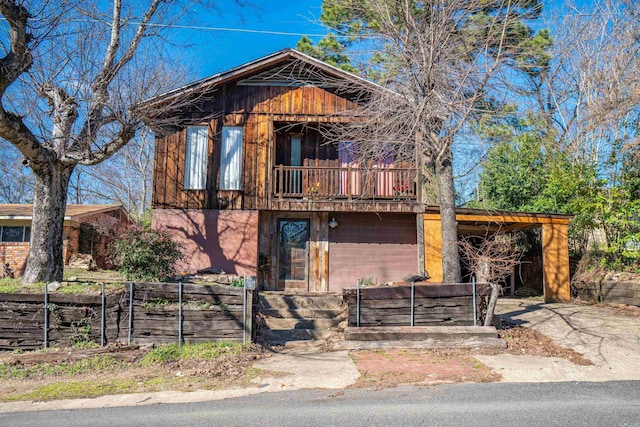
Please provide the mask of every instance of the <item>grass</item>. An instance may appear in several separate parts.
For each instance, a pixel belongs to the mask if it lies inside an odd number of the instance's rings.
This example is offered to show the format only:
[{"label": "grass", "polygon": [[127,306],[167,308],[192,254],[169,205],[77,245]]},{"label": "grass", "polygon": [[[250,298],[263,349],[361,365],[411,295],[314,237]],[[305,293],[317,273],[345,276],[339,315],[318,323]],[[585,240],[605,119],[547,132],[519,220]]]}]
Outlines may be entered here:
[{"label": "grass", "polygon": [[242,344],[229,342],[212,342],[208,343],[185,344],[181,347],[176,344],[166,344],[158,347],[147,353],[140,363],[144,366],[156,363],[163,363],[181,360],[191,360],[195,359],[204,360],[212,360],[225,355],[235,355],[243,353],[245,348]]},{"label": "grass", "polygon": [[[0,278],[0,293],[23,293],[36,294],[44,292],[44,283],[41,282],[33,284],[23,284],[21,278]],[[93,294],[100,293],[101,289],[101,283],[83,282],[72,282],[58,288],[55,292],[60,294],[77,295],[93,293]],[[124,285],[121,283],[109,283],[105,282],[105,289],[121,289]]]},{"label": "grass", "polygon": [[0,293],[17,293],[20,288],[20,279],[3,278],[1,279],[0,280]]},{"label": "grass", "polygon": [[[228,355],[240,355],[248,350],[240,343],[222,342],[187,344],[180,346],[169,344],[161,345],[148,353],[138,362],[130,363],[119,361],[109,355],[103,355],[75,362],[48,363],[37,365],[26,365],[0,364],[0,383],[10,382],[19,386],[6,394],[0,394],[0,401],[34,400],[39,401],[75,398],[87,398],[113,394],[167,390],[188,390],[214,388],[229,384],[248,384],[250,380],[261,375],[262,371],[245,364],[234,374],[230,377],[206,374],[207,366],[223,366],[230,363],[232,367],[238,361],[228,360],[220,365],[206,363]],[[205,370],[178,375],[164,364],[178,361],[188,361],[181,365],[188,371],[187,366],[199,364]]]},{"label": "grass", "polygon": [[89,398],[112,394],[119,394],[135,390],[137,385],[137,381],[124,381],[116,379],[103,379],[98,381],[90,380],[52,383],[41,386],[29,392],[9,396],[6,400],[12,401],[27,400],[42,401],[58,399]]},{"label": "grass", "polygon": [[87,373],[106,372],[119,367],[125,367],[126,363],[115,360],[112,356],[106,355],[83,360],[73,363],[64,362],[53,364],[46,363],[44,364],[24,366],[16,365],[0,364],[0,379],[30,378],[52,376],[70,376],[79,375]]}]

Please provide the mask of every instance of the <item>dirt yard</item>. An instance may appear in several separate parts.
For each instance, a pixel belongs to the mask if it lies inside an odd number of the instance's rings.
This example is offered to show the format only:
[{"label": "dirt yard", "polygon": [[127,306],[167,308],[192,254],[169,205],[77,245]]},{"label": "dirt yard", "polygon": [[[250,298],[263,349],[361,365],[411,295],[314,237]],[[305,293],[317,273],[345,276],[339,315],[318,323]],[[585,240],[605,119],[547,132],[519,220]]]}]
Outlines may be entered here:
[{"label": "dirt yard", "polygon": [[[171,359],[161,347],[153,350],[141,348],[87,349],[70,349],[20,354],[0,353],[0,401],[25,400],[37,401],[128,393],[172,390],[185,391],[256,386],[250,380],[265,376],[278,376],[278,373],[264,372],[252,367],[256,361],[271,356],[271,352],[255,344],[250,348],[224,353],[215,358],[192,355]],[[548,338],[532,329],[517,326],[499,325],[499,334],[507,343],[507,349],[466,348],[462,349],[436,349],[430,350],[400,349],[357,351],[349,352],[361,376],[354,386],[380,388],[396,386],[402,384],[430,384],[468,382],[488,382],[500,380],[500,376],[474,358],[478,354],[510,354],[565,358],[575,364],[584,365],[592,364],[575,351],[557,346]]]},{"label": "dirt yard", "polygon": [[507,349],[468,348],[458,349],[434,349],[430,350],[400,349],[353,351],[350,354],[361,376],[354,387],[371,387],[378,388],[391,387],[403,384],[429,384],[471,382],[477,383],[498,381],[502,378],[472,356],[483,354],[509,354],[564,358],[578,365],[591,365],[592,363],[573,350],[557,346],[547,337],[532,329],[516,326],[502,325],[499,334],[507,343]]}]

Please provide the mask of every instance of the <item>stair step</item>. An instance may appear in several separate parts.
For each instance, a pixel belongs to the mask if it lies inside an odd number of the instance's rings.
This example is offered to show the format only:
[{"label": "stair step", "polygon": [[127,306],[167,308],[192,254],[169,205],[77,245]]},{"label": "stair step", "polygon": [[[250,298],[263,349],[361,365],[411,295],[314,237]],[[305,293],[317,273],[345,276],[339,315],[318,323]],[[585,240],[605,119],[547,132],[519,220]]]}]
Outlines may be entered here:
[{"label": "stair step", "polygon": [[268,309],[263,309],[259,312],[265,317],[284,319],[288,319],[292,318],[309,320],[310,319],[337,319],[344,320],[347,316],[347,312],[344,308],[334,309],[309,309],[303,308],[297,309],[272,308]]},{"label": "stair step", "polygon": [[342,295],[327,295],[323,294],[320,296],[298,295],[266,294],[261,294],[259,298],[259,305],[261,310],[266,309],[298,309],[302,308],[309,309],[337,309],[342,308]]},{"label": "stair step", "polygon": [[311,329],[318,330],[338,327],[337,326],[343,321],[340,319],[308,319],[286,318],[279,318],[265,317],[264,319],[266,326],[273,330]]},{"label": "stair step", "polygon": [[269,338],[270,342],[275,345],[285,344],[292,341],[301,341],[326,340],[336,335],[336,332],[325,329],[321,330],[307,329],[292,329],[288,330],[268,330],[264,331],[264,335]]},{"label": "stair step", "polygon": [[347,327],[345,330],[345,340],[371,341],[390,340],[422,340],[430,338],[443,340],[460,337],[467,338],[498,337],[498,333],[495,327],[474,326],[378,326],[374,327]]}]

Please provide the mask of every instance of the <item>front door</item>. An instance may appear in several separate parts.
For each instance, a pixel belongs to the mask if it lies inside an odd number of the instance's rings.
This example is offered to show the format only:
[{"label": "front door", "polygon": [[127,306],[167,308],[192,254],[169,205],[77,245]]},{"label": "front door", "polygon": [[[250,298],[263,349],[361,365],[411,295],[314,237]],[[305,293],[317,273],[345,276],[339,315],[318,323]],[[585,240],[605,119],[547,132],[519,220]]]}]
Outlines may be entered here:
[{"label": "front door", "polygon": [[278,290],[308,290],[308,270],[309,248],[309,221],[305,219],[278,219],[278,275],[277,286]]}]

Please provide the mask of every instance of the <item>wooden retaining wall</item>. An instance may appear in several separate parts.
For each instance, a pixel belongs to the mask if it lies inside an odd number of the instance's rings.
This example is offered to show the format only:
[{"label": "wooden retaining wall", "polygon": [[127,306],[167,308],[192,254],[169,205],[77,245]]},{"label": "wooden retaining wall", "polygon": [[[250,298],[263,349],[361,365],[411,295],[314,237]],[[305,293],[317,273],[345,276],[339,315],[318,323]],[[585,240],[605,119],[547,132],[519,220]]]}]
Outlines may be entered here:
[{"label": "wooden retaining wall", "polygon": [[594,282],[590,283],[582,282],[574,284],[574,289],[578,297],[585,301],[594,302],[601,302],[615,304],[622,304],[636,306],[640,306],[640,283],[636,282],[601,281],[603,282]]},{"label": "wooden retaining wall", "polygon": [[[244,289],[240,287],[183,284],[182,330],[183,329],[183,342],[197,342],[219,340],[241,341],[243,337],[243,315]],[[133,319],[132,340],[136,342],[177,342],[179,330],[178,313],[178,284],[139,283],[135,285],[133,296]],[[128,304],[129,292],[127,287],[125,298],[127,306],[122,308],[124,312],[123,321],[125,331],[128,323]]]},{"label": "wooden retaining wall", "polygon": [[[66,295],[51,293],[48,299],[48,318],[49,322],[48,339],[50,347],[65,347],[79,341],[92,341],[100,343],[101,337],[101,296],[77,295]],[[44,344],[44,294],[0,294],[0,350],[10,350],[18,348],[28,350],[42,348]],[[105,335],[107,342],[112,342],[118,339],[120,332],[120,300],[123,294],[119,292],[106,296],[106,312]]]},{"label": "wooden retaining wall", "polygon": [[[183,284],[182,333],[183,342],[196,342],[222,340],[242,341],[244,332],[244,289],[228,286]],[[136,283],[133,288],[131,341],[140,343],[155,342],[178,342],[179,326],[178,284],[158,283]],[[101,295],[70,295],[50,293],[48,297],[48,347],[67,347],[79,341],[101,342]],[[0,294],[0,350],[24,349],[29,350],[44,348],[44,294]],[[105,343],[127,342],[129,338],[129,296],[130,284],[126,283],[120,291],[105,296]],[[252,322],[247,324],[248,340],[251,340]],[[249,292],[247,304],[251,307],[253,293]],[[248,309],[247,318],[252,320],[252,310]]]},{"label": "wooden retaining wall", "polygon": [[[414,326],[443,326],[447,325],[466,326],[473,325],[473,300],[471,284],[433,284],[423,285],[415,285],[414,304]],[[400,286],[365,288],[360,288],[360,326],[407,326],[411,324],[411,285],[405,285]],[[343,291],[343,296],[349,307],[348,326],[356,326],[358,313],[357,304],[357,289],[350,288]],[[481,324],[482,309],[491,290],[490,286],[483,284],[476,286],[478,323]]]}]

